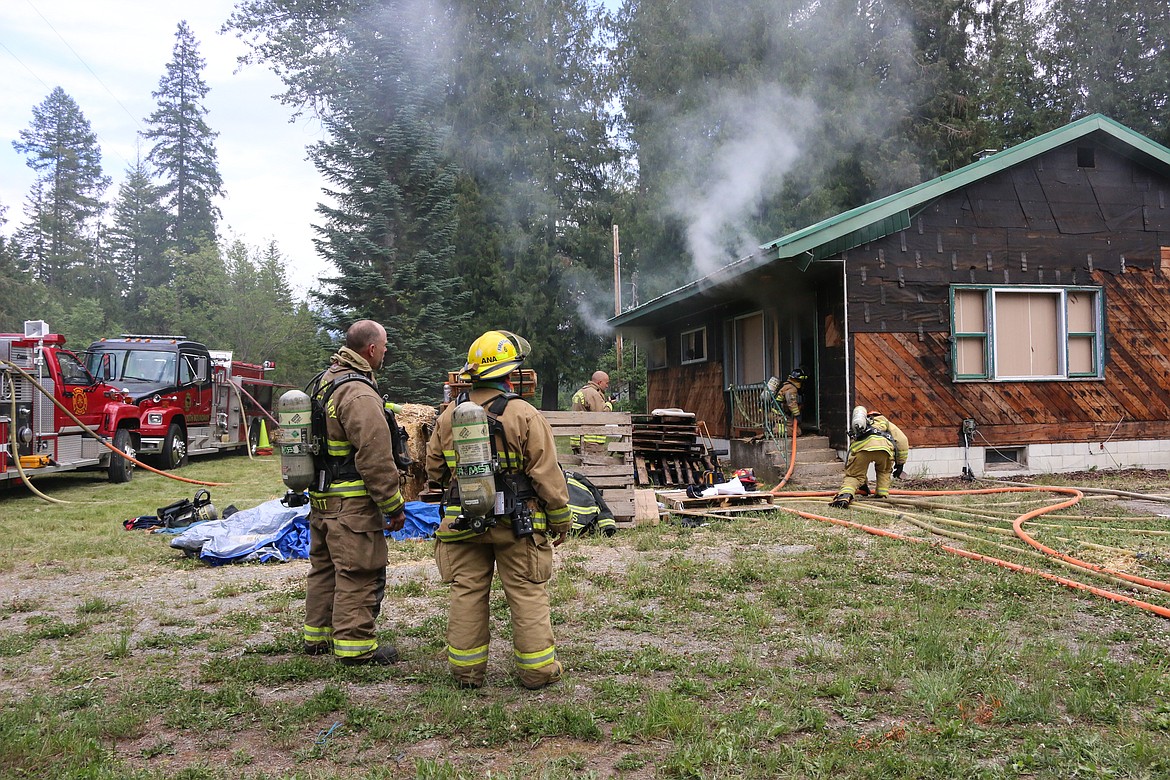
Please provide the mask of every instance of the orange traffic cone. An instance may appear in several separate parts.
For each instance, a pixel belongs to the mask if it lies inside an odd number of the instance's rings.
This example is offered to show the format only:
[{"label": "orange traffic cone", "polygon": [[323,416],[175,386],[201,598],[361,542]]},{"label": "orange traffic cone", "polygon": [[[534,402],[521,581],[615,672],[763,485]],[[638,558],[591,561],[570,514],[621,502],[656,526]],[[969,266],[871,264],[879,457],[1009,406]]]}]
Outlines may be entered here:
[{"label": "orange traffic cone", "polygon": [[261,418],[260,423],[260,430],[258,446],[256,451],[256,455],[269,456],[273,455],[273,449],[268,438],[265,421]]}]

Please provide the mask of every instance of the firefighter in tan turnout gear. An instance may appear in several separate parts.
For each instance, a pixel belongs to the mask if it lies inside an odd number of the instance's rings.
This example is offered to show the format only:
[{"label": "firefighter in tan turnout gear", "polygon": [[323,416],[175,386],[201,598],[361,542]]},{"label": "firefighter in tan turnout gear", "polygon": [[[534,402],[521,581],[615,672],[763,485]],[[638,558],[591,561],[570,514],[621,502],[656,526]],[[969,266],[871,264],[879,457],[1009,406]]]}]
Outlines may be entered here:
[{"label": "firefighter in tan turnout gear", "polygon": [[330,367],[310,383],[309,392],[324,414],[324,452],[320,455],[321,471],[309,490],[310,514],[310,570],[307,580],[306,610],[303,638],[307,654],[333,653],[344,665],[393,664],[399,657],[394,645],[378,645],[374,628],[385,590],[387,558],[386,530],[400,530],[404,523],[404,503],[383,401],[376,389],[374,373],[381,365],[388,347],[385,327],[369,319],[354,323],[346,332],[345,345],[332,356]]},{"label": "firefighter in tan turnout gear", "polygon": [[888,498],[892,477],[901,477],[910,449],[907,437],[893,422],[878,412],[869,412],[862,406],[856,406],[852,414],[850,435],[853,440],[850,445],[843,483],[830,505],[839,508],[848,508],[857,492],[866,493],[869,464],[874,464],[876,479],[876,498]]},{"label": "firefighter in tan turnout gear", "polygon": [[553,557],[550,536],[566,534],[571,528],[567,482],[558,463],[555,441],[549,424],[532,405],[510,392],[509,376],[530,352],[528,342],[507,331],[488,331],[472,344],[461,375],[473,384],[440,414],[427,449],[427,478],[444,488],[444,515],[436,535],[435,557],[442,581],[450,583],[447,638],[449,667],[460,687],[480,687],[484,681],[489,649],[489,598],[494,569],[499,575],[511,613],[515,665],[521,684],[532,690],[558,681],[562,673],[551,626],[547,581],[551,578]]},{"label": "firefighter in tan turnout gear", "polygon": [[[609,386],[609,377],[607,373],[599,370],[592,375],[591,380],[573,395],[571,410],[577,412],[581,411],[596,412],[612,411],[612,404],[607,397],[606,392]],[[607,439],[604,435],[590,434],[581,435],[579,446],[582,451],[592,453],[607,454]]]}]

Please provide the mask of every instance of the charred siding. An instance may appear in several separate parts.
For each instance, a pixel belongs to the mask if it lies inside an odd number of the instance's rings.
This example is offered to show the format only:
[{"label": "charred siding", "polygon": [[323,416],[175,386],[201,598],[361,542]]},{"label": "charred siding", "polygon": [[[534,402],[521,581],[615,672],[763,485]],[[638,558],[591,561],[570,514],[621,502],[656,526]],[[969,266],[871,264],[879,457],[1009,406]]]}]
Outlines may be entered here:
[{"label": "charred siding", "polygon": [[[1170,244],[1170,182],[1108,149],[1096,146],[1094,168],[1077,168],[1077,145],[1068,145],[943,197],[913,216],[910,228],[845,254],[857,402],[889,412],[912,434],[917,446],[956,446],[960,420],[974,416],[987,443],[1006,446],[1041,441],[1090,441],[1170,438],[1170,292],[1161,262],[1162,247]],[[953,382],[950,362],[950,284],[1102,286],[1105,314],[1105,381]]]}]

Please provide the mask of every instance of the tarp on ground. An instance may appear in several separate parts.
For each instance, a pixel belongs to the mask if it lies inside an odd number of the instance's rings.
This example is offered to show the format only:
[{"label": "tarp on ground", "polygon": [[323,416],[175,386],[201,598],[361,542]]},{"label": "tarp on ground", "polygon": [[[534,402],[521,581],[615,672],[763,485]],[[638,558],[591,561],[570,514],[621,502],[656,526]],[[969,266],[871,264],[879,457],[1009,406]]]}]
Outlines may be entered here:
[{"label": "tarp on ground", "polygon": [[[309,543],[308,506],[289,508],[276,499],[253,508],[237,512],[228,517],[195,525],[171,539],[171,546],[214,566],[227,563],[283,561],[308,557]],[[406,524],[402,530],[388,534],[398,541],[430,538],[439,524],[438,506],[421,502],[406,502]]]}]

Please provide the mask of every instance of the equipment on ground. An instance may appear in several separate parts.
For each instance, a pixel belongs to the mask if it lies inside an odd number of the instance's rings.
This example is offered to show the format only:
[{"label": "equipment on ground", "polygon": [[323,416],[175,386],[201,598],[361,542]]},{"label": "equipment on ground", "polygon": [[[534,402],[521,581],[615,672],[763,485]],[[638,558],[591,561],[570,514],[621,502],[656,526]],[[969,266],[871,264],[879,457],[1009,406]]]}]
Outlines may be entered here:
[{"label": "equipment on ground", "polygon": [[280,426],[275,435],[280,452],[282,481],[289,490],[282,502],[288,507],[299,507],[308,502],[305,492],[312,485],[316,471],[313,459],[320,447],[312,438],[312,401],[306,393],[299,390],[289,390],[278,400],[278,417]]},{"label": "equipment on ground", "polygon": [[157,510],[157,516],[164,526],[168,528],[177,528],[189,526],[197,522],[212,521],[218,519],[218,513],[211,501],[211,493],[205,489],[201,489],[195,493],[193,500],[184,498]]},{"label": "equipment on ground", "polygon": [[487,415],[483,407],[470,400],[460,402],[453,411],[452,424],[456,463],[454,474],[458,487],[460,503],[462,510],[461,522],[465,522],[470,529],[478,533],[489,527],[488,518],[496,514],[495,466],[493,462]]}]

